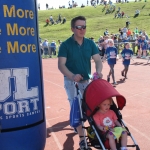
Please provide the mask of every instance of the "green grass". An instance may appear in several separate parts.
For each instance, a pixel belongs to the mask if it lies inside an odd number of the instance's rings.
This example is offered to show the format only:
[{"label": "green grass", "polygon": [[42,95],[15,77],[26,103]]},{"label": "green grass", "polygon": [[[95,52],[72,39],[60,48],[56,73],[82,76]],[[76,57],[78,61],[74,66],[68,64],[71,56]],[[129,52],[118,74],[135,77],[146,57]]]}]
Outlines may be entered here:
[{"label": "green grass", "polygon": [[[95,8],[91,6],[83,7],[85,8],[61,9],[39,11],[38,15],[39,21],[39,33],[41,38],[43,39],[47,39],[51,42],[53,40],[57,41],[59,40],[63,41],[73,34],[72,33],[70,27],[70,22],[73,17],[81,15],[85,16],[87,20],[87,26],[86,37],[94,37],[96,42],[101,34],[102,35],[106,28],[109,30],[109,33],[118,33],[118,29],[124,27],[126,22],[127,18],[119,19],[113,19],[114,17],[114,13],[105,15],[105,11],[103,12],[102,13],[103,6],[100,5]],[[116,11],[120,5],[122,11],[124,11],[124,13],[131,17],[129,18],[130,22],[131,23],[129,27],[132,31],[137,27],[140,29],[144,29],[150,36],[150,15],[149,17],[150,11],[150,0],[146,1],[148,2],[140,1],[142,2],[133,2],[121,4],[116,4]],[[51,15],[53,16],[54,20],[57,20],[60,13],[62,17],[66,17],[67,21],[65,24],[61,25],[62,24],[53,25],[49,25],[45,27],[45,20]],[[140,9],[140,15],[136,18],[133,17],[136,9]],[[141,8],[144,7],[143,9]]]}]

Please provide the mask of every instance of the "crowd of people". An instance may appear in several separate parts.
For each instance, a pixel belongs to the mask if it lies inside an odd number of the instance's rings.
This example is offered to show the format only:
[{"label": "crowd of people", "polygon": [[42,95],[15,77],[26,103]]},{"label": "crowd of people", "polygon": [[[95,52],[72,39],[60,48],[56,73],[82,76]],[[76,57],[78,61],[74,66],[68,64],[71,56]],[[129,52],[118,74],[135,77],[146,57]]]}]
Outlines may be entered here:
[{"label": "crowd of people", "polygon": [[50,25],[55,25],[59,23],[61,24],[65,24],[66,22],[66,18],[64,16],[63,19],[60,13],[58,16],[58,19],[56,20],[55,21],[52,15],[50,15],[49,19],[46,19],[46,26],[52,24]]},{"label": "crowd of people", "polygon": [[[128,42],[131,44],[131,48],[133,52],[134,55],[137,55],[137,58],[141,58],[145,59],[149,52],[148,50],[150,50],[150,40],[145,30],[139,30],[138,27],[134,27],[136,28],[133,30],[124,26],[123,28],[119,28],[117,33],[114,34],[112,33],[107,29],[104,31],[104,35],[101,35],[98,40],[94,40],[96,39],[94,37],[88,38],[94,41],[98,48],[101,56],[103,57],[105,53],[105,51],[109,45],[108,44],[108,39],[112,39],[114,41],[114,45],[117,49],[118,53],[121,53],[121,51],[123,48],[124,44]],[[59,40],[57,41],[58,45],[54,40],[50,43],[46,40],[45,39],[42,43],[40,40],[40,45],[41,53],[45,58],[50,57],[53,55],[56,55],[56,51],[59,50],[60,44],[63,43]],[[50,48],[51,43],[55,43],[54,46],[54,50]]]},{"label": "crowd of people", "polygon": [[[120,33],[114,34],[110,34],[107,28],[104,32],[104,35],[99,37],[97,44],[98,47],[102,56],[104,55],[106,48],[107,50],[108,44],[108,39],[113,39],[114,43],[114,45],[117,49],[118,51],[122,49],[122,47],[121,47],[124,43],[129,42],[132,44],[132,49],[134,54],[137,54],[138,59],[139,57],[146,58],[147,54],[148,54],[147,50],[150,50],[150,40],[148,36],[148,35],[145,30],[138,30],[138,27],[135,28],[134,31],[133,31],[125,26],[126,27],[120,28],[119,28],[118,32]],[[136,48],[137,46],[137,50],[136,52]]]},{"label": "crowd of people", "polygon": [[59,45],[57,46],[55,41],[53,40],[50,42],[49,43],[47,39],[45,39],[42,43],[42,40],[39,41],[40,45],[40,50],[42,58],[51,58],[51,57],[56,55],[56,49],[59,48],[59,47],[61,43],[61,42],[62,41],[58,40]]}]

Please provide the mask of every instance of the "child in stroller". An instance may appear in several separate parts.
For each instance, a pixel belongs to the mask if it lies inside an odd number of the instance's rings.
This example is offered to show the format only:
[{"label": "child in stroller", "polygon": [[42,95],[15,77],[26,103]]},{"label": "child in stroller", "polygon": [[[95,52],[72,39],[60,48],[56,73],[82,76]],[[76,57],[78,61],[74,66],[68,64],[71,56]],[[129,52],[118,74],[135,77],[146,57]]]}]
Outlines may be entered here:
[{"label": "child in stroller", "polygon": [[[112,100],[113,102],[112,98],[109,98],[105,100],[98,106],[99,108],[93,117],[94,120],[99,130],[101,130],[109,140],[109,143],[111,150],[115,150],[117,149],[116,146],[115,139],[117,138],[120,136],[118,135],[118,137],[115,136],[115,133],[118,132],[114,130],[116,129],[120,129],[120,132],[117,134],[122,134],[121,135],[121,150],[127,150],[127,131],[126,133],[125,128],[122,128],[121,125],[117,119],[118,119],[116,115],[113,110],[110,110],[110,107],[112,103],[113,105]],[[117,128],[118,126],[120,128]],[[115,127],[116,125],[117,127]]]},{"label": "child in stroller", "polygon": [[[119,110],[122,110],[126,104],[126,99],[109,83],[105,80],[101,79],[97,79],[97,80],[92,81],[86,88],[84,92],[83,99],[81,104],[82,108],[80,111],[87,120],[88,121],[90,126],[86,127],[85,127],[83,122],[82,126],[83,130],[87,129],[87,138],[85,138],[87,143],[87,147],[93,147],[100,150],[113,150],[115,149],[120,150],[123,146],[125,147],[129,147],[136,148],[136,150],[140,150],[140,149],[134,138],[125,124],[122,118],[122,115]],[[119,130],[121,136],[122,134],[122,139],[116,134],[113,132],[117,138],[117,140],[115,140],[116,148],[111,142],[110,144],[110,139],[106,138],[110,135],[104,132],[109,132],[109,128],[107,127],[103,128],[103,125],[99,124],[96,120],[94,121],[96,113],[99,113],[99,109],[105,100],[108,100],[108,104],[111,98],[115,99],[116,97],[116,101],[111,100],[112,104],[113,105],[107,105],[109,106],[106,110],[109,111],[110,106],[110,110],[112,110],[114,118],[113,117],[113,122],[116,124],[112,126],[118,125]],[[127,136],[130,137],[133,142],[133,144],[127,144]],[[114,142],[114,139],[110,136],[112,141]],[[114,127],[114,131],[119,131],[116,130]],[[121,133],[125,130],[124,134]],[[113,146],[115,147],[113,149],[112,145]],[[105,123],[104,126],[106,126]]]}]

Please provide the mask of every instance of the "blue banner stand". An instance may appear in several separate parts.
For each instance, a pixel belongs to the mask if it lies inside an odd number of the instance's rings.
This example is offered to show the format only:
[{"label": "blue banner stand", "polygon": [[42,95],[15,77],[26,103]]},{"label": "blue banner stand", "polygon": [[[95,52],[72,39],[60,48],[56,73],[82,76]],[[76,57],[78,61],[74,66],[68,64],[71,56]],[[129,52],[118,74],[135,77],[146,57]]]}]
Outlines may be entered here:
[{"label": "blue banner stand", "polygon": [[36,0],[0,0],[0,16],[1,20],[0,27],[0,150],[44,150],[46,139],[46,124],[44,104],[43,87],[43,81],[41,59],[40,51],[39,47],[38,26],[37,7]]}]

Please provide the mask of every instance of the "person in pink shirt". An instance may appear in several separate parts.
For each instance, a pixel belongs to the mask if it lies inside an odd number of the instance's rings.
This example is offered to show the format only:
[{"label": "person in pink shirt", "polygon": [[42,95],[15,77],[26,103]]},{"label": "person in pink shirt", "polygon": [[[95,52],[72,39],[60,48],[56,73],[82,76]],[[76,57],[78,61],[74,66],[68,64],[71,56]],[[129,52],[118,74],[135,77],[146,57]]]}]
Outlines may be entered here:
[{"label": "person in pink shirt", "polygon": [[[118,119],[116,115],[113,110],[110,110],[110,107],[112,103],[112,98],[108,99],[107,99],[102,102],[98,107],[99,107],[99,110],[94,114],[93,118],[96,124],[99,129],[100,130],[105,133],[106,132],[109,130],[109,131],[105,137],[109,139],[109,143],[111,150],[117,150],[115,140],[115,136],[113,135],[114,127],[121,127],[121,125],[117,119]],[[127,132],[125,131],[123,131],[121,135],[121,150],[127,150]]]}]

